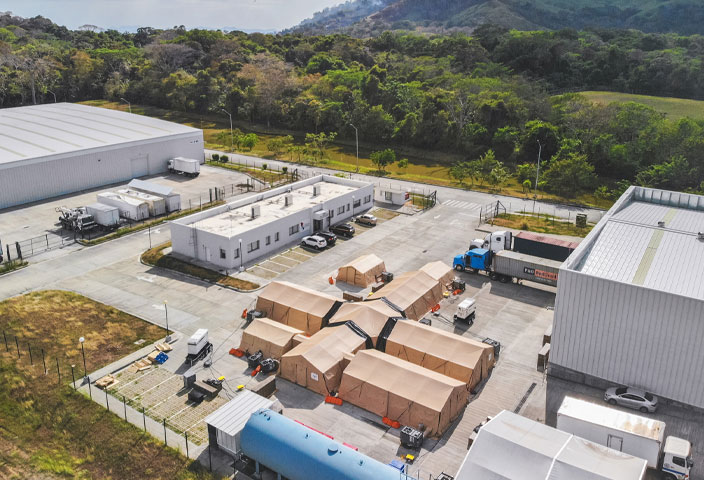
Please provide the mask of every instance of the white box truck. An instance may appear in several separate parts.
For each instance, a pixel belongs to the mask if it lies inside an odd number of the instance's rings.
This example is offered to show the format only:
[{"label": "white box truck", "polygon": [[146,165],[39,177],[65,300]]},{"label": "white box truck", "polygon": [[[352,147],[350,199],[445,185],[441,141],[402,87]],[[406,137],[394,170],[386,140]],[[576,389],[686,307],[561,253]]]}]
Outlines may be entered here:
[{"label": "white box truck", "polygon": [[688,479],[693,465],[691,455],[692,447],[690,441],[672,436],[665,438],[665,422],[629,413],[567,396],[564,400],[557,414],[557,429],[647,461],[648,468],[661,471],[664,480],[681,480]]},{"label": "white box truck", "polygon": [[197,177],[200,172],[200,163],[198,160],[181,157],[176,157],[168,160],[168,170],[173,173],[181,174],[193,177]]},{"label": "white box truck", "polygon": [[124,195],[144,201],[149,205],[149,212],[151,216],[155,217],[166,214],[166,203],[163,198],[150,194],[127,188],[127,189],[118,190],[118,193]]},{"label": "white box truck", "polygon": [[118,208],[119,213],[121,217],[137,221],[149,218],[149,207],[146,202],[124,195],[112,192],[97,193],[98,203],[100,203]]},{"label": "white box truck", "polygon": [[100,203],[95,203],[85,207],[88,214],[92,215],[96,223],[101,227],[105,229],[113,229],[119,226],[120,217],[118,208]]}]

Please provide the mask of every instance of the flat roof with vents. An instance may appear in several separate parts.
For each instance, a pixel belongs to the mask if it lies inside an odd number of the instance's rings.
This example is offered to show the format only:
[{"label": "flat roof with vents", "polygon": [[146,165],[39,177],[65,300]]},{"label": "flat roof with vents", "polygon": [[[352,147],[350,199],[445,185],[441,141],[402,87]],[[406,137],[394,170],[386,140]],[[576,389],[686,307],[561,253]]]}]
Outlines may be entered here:
[{"label": "flat roof with vents", "polygon": [[39,159],[45,160],[51,157],[61,158],[70,154],[126,144],[134,144],[159,138],[200,133],[197,129],[179,124],[144,116],[115,110],[70,103],[52,103],[48,104],[0,109],[0,168]]}]

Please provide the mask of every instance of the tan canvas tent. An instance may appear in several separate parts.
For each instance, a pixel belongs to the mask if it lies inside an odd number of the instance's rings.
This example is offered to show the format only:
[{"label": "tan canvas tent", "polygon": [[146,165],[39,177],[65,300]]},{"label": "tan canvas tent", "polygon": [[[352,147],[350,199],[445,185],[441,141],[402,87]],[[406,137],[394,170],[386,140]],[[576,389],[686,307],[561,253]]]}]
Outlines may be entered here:
[{"label": "tan canvas tent", "polygon": [[330,324],[334,324],[340,322],[352,321],[362,329],[365,333],[371,337],[373,345],[375,346],[378,338],[389,318],[394,317],[399,317],[402,315],[380,300],[371,302],[346,303],[342,305],[334,316],[330,320]]},{"label": "tan canvas tent", "polygon": [[344,400],[376,414],[415,428],[422,424],[426,427],[428,435],[441,435],[466,406],[468,399],[468,393],[464,383],[375,350],[363,350],[358,352],[344,371],[338,395]]},{"label": "tan canvas tent", "polygon": [[300,330],[309,335],[315,334],[326,324],[328,319],[341,304],[340,300],[332,296],[286,282],[274,281],[262,289],[256,304],[256,309],[264,312],[265,316],[273,320]]},{"label": "tan canvas tent", "polygon": [[272,320],[267,318],[260,318],[254,320],[243,332],[242,339],[239,348],[240,350],[254,353],[261,349],[265,358],[271,358],[280,359],[282,355],[293,348],[293,337],[298,334],[302,334],[302,331]]},{"label": "tan canvas tent", "polygon": [[376,281],[376,276],[385,271],[385,264],[380,258],[373,254],[369,254],[357,258],[346,265],[339,267],[337,275],[337,281],[341,281],[349,284],[363,287],[367,287]]},{"label": "tan canvas tent", "polygon": [[353,354],[365,346],[365,339],[344,325],[333,327],[326,327],[282,356],[280,367],[280,376],[286,379],[323,395],[327,395],[331,392],[338,390],[344,367],[349,363],[345,359],[345,354]]},{"label": "tan canvas tent", "polygon": [[480,342],[413,321],[404,320],[397,322],[386,340],[385,353],[394,356],[463,382],[471,389],[488,375],[495,362],[493,347]]},{"label": "tan canvas tent", "polygon": [[402,274],[397,277],[368,298],[369,300],[378,299],[384,297],[404,311],[407,317],[415,320],[419,320],[434,306],[442,299],[443,290],[438,281],[434,279],[425,272],[417,271],[411,271]]},{"label": "tan canvas tent", "polygon": [[429,275],[441,284],[444,288],[451,289],[451,285],[455,277],[453,269],[445,263],[441,261],[427,263],[427,264],[420,268],[421,271]]}]

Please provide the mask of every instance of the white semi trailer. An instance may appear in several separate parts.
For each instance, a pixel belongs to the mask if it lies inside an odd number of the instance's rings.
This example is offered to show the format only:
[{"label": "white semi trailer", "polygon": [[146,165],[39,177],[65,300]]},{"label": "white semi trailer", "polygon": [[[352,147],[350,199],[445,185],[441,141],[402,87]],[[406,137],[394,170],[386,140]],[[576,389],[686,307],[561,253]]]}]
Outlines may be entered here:
[{"label": "white semi trailer", "polygon": [[141,200],[147,203],[149,207],[149,212],[151,216],[155,217],[166,214],[166,203],[163,198],[150,194],[127,188],[125,189],[118,190],[118,194],[124,195]]},{"label": "white semi trailer", "polygon": [[120,217],[118,208],[100,203],[96,203],[86,206],[85,208],[88,214],[92,215],[98,225],[105,229],[113,229],[119,227]]},{"label": "white semi trailer", "polygon": [[118,208],[121,217],[137,221],[149,218],[149,207],[147,203],[142,200],[137,199],[124,195],[112,192],[105,192],[97,194],[98,203],[104,204]]},{"label": "white semi trailer", "polygon": [[557,429],[639,458],[645,459],[649,469],[660,471],[664,480],[682,480],[690,478],[690,471],[693,465],[691,454],[692,447],[690,442],[684,439],[670,436],[665,438],[666,423],[657,420],[574,398],[567,396],[564,400],[557,414]]},{"label": "white semi trailer", "polygon": [[198,160],[181,157],[176,157],[169,160],[168,163],[168,170],[173,173],[181,174],[193,177],[197,177],[200,172],[200,163]]}]

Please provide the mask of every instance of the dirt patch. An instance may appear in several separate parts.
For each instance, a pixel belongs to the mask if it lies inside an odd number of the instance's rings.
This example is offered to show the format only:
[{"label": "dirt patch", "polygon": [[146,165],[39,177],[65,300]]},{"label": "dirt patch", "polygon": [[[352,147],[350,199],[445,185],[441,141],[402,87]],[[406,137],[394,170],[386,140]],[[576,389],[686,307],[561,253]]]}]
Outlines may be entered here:
[{"label": "dirt patch", "polygon": [[258,266],[254,266],[247,270],[248,272],[261,278],[269,280],[274,278],[278,276],[278,273],[272,271],[266,270]]},{"label": "dirt patch", "polygon": [[377,208],[373,210],[372,210],[371,214],[375,216],[379,219],[390,220],[398,216],[400,214],[396,212],[391,210],[381,208]]},{"label": "dirt patch", "polygon": [[276,263],[270,260],[268,260],[260,264],[260,266],[266,269],[271,270],[278,273],[282,273],[286,272],[289,268],[287,266]]}]

